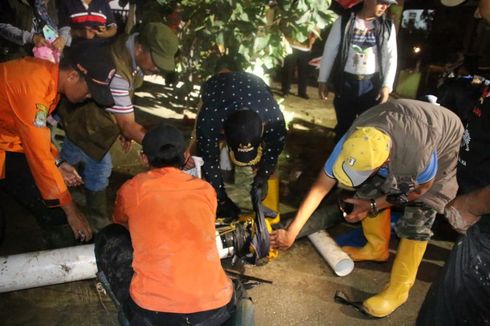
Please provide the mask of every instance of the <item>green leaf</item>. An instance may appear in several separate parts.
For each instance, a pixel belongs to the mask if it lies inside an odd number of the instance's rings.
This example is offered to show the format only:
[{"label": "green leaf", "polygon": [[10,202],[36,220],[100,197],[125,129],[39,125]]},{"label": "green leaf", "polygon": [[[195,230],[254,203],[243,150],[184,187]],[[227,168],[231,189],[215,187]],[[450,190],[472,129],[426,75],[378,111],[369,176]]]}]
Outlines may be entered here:
[{"label": "green leaf", "polygon": [[253,47],[254,51],[254,52],[258,52],[267,46],[269,42],[271,36],[270,34],[266,34],[268,35],[256,37],[255,40]]}]

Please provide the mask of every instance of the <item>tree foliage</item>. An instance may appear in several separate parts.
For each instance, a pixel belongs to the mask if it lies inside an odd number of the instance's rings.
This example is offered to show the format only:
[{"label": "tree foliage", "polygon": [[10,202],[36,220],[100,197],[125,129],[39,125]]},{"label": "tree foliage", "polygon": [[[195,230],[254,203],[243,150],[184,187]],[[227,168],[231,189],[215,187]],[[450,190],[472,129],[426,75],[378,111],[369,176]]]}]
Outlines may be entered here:
[{"label": "tree foliage", "polygon": [[[335,15],[329,10],[330,0],[279,0],[270,2],[261,0],[183,0],[178,2],[178,8],[182,17],[182,26],[179,30],[179,37],[181,44],[181,55],[179,69],[179,75],[190,88],[194,84],[200,84],[221,67],[226,66],[233,69],[240,69],[267,72],[282,63],[282,59],[287,55],[285,38],[291,38],[301,42],[306,41],[309,33],[317,33],[326,26],[333,22]],[[171,6],[174,0],[157,0],[161,6]],[[191,89],[183,89],[182,92],[186,93]]]}]

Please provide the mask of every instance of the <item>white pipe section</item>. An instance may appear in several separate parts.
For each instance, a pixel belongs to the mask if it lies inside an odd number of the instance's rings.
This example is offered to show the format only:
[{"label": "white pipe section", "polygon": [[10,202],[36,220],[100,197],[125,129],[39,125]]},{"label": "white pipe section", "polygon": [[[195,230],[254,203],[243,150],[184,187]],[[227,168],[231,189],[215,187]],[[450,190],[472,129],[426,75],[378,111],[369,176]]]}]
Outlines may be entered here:
[{"label": "white pipe section", "polygon": [[33,252],[9,256],[4,256],[0,257],[0,293],[24,289],[87,279],[95,278],[97,269],[94,252],[94,244],[78,246],[59,249]]},{"label": "white pipe section", "polygon": [[[0,293],[69,282],[95,278],[97,270],[93,244],[58,249],[34,252],[0,257]],[[216,233],[216,245],[221,259],[231,257],[234,253],[234,247],[224,248],[222,240],[218,233]]]},{"label": "white pipe section", "polygon": [[331,268],[332,268],[336,275],[341,276],[345,276],[351,273],[354,267],[354,263],[350,257],[344,252],[341,249],[336,243],[329,235],[326,231],[322,230],[309,235],[307,236],[317,250],[326,261]]},{"label": "white pipe section", "polygon": [[217,230],[216,233],[216,243],[218,251],[221,260],[222,259],[227,258],[233,256],[234,252],[234,247],[230,247],[224,248],[223,246],[223,242]]}]

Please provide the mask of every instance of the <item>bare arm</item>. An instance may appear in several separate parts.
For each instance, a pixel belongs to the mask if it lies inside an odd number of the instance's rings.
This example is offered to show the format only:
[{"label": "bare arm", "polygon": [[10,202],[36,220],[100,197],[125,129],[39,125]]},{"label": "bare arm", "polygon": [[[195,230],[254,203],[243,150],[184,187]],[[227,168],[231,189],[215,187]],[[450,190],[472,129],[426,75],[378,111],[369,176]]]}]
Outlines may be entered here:
[{"label": "bare arm", "polygon": [[479,216],[490,213],[490,185],[467,194],[461,195],[451,202],[450,205],[458,209],[462,215],[466,215]]},{"label": "bare arm", "polygon": [[325,196],[329,193],[336,183],[336,180],[326,175],[324,171],[322,170],[301,205],[293,221],[286,230],[276,230],[271,235],[271,247],[284,250],[287,249],[293,244],[294,240],[304,225],[316,209]]},{"label": "bare arm", "polygon": [[[348,215],[344,217],[348,222],[353,223],[363,220],[368,214],[371,208],[370,200],[355,198],[349,198],[344,201],[348,203],[354,204],[354,210]],[[414,201],[427,192],[431,188],[433,184],[433,179],[423,184],[418,185],[413,191],[409,192],[407,197],[409,202]],[[380,210],[393,206],[387,200],[385,195],[381,197],[375,198],[376,204],[376,208]]]},{"label": "bare arm", "polygon": [[134,113],[130,113],[122,114],[114,114],[117,123],[120,129],[122,134],[125,138],[133,140],[140,144],[141,143],[146,132],[146,129],[141,125],[135,121]]}]

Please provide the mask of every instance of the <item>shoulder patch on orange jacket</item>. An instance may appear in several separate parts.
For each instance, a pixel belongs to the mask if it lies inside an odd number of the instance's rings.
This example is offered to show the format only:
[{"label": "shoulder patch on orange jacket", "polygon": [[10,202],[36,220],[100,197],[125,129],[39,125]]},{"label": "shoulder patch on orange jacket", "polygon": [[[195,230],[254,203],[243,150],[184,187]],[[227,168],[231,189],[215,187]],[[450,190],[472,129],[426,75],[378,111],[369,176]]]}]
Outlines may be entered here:
[{"label": "shoulder patch on orange jacket", "polygon": [[34,122],[34,126],[39,127],[46,127],[46,123],[49,110],[48,107],[43,104],[36,104],[36,112]]}]

